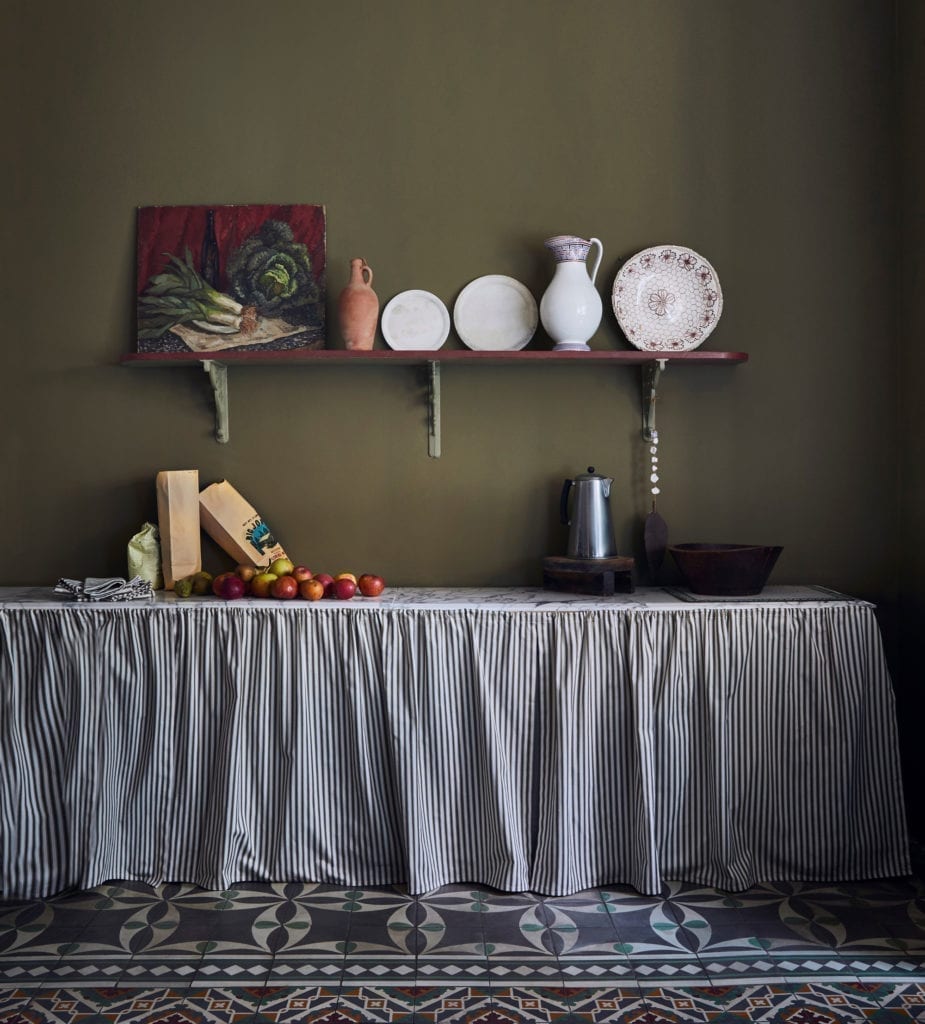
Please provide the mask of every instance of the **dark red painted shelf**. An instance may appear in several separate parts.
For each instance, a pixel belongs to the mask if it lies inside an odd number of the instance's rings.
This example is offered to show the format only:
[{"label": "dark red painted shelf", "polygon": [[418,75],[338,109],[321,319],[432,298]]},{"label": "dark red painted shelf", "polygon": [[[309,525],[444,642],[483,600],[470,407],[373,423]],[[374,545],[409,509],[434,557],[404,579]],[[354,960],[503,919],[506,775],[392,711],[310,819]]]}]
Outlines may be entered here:
[{"label": "dark red painted shelf", "polygon": [[123,356],[120,362],[136,366],[166,366],[215,361],[230,365],[316,364],[420,364],[432,362],[453,363],[522,364],[526,363],[593,364],[618,364],[639,365],[662,359],[680,363],[703,364],[741,363],[747,361],[748,353],[698,350],[686,352],[653,352],[637,350],[594,350],[587,352],[555,352],[551,350],[524,350],[513,352],[489,352],[464,349],[447,349],[416,351],[395,351],[383,349],[360,351],[323,349],[298,352],[283,351],[251,352],[220,351],[212,353],[135,353]]}]

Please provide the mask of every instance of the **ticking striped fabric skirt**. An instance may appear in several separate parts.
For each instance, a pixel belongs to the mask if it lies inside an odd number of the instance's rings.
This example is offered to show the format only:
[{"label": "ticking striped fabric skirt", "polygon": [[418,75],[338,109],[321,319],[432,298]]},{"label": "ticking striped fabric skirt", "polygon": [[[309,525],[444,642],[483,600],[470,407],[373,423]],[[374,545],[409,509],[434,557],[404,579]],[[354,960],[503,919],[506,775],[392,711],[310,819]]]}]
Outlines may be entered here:
[{"label": "ticking striped fabric skirt", "polygon": [[905,874],[909,871],[892,693],[873,610],[863,603],[538,611],[481,608],[270,607],[210,602],[187,606],[0,608],[0,888],[5,897],[34,897],[114,879],[187,881],[218,890],[247,879],[332,881],[356,886],[402,883],[415,893],[462,880],[502,889],[561,894],[600,884],[627,883],[650,894],[668,877],[736,890],[762,879],[832,880]]}]

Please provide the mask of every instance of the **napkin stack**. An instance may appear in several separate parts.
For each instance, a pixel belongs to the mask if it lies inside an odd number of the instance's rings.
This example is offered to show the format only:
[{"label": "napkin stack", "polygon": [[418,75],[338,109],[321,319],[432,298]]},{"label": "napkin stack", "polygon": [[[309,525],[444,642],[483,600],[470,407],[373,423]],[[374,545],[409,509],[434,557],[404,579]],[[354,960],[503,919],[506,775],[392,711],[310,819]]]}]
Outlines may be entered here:
[{"label": "napkin stack", "polygon": [[151,583],[140,576],[136,576],[128,582],[123,578],[88,578],[83,581],[61,578],[55,586],[54,591],[84,602],[99,601],[154,600],[154,592]]}]

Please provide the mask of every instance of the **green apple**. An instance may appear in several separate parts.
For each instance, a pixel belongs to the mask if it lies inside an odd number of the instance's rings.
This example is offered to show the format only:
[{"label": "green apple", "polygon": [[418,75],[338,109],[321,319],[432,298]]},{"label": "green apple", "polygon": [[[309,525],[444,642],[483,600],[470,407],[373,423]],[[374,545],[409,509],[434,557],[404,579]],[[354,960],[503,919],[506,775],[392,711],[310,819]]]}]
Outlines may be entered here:
[{"label": "green apple", "polygon": [[269,565],[267,571],[278,577],[287,575],[291,575],[295,567],[292,561],[287,558],[278,558]]}]

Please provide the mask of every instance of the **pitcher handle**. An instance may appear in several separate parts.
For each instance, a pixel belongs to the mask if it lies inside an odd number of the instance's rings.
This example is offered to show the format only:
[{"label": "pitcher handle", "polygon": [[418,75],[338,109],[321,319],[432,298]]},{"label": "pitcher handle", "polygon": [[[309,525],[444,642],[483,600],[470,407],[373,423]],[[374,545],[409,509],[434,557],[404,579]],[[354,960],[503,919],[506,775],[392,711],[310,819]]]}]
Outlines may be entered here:
[{"label": "pitcher handle", "polygon": [[373,271],[364,260],[361,270],[361,275],[366,285],[371,286],[373,279]]},{"label": "pitcher handle", "polygon": [[602,260],[603,252],[602,244],[600,240],[592,237],[590,243],[597,246],[597,256],[590,276],[591,278],[591,283],[594,284],[596,280],[596,276]]}]

